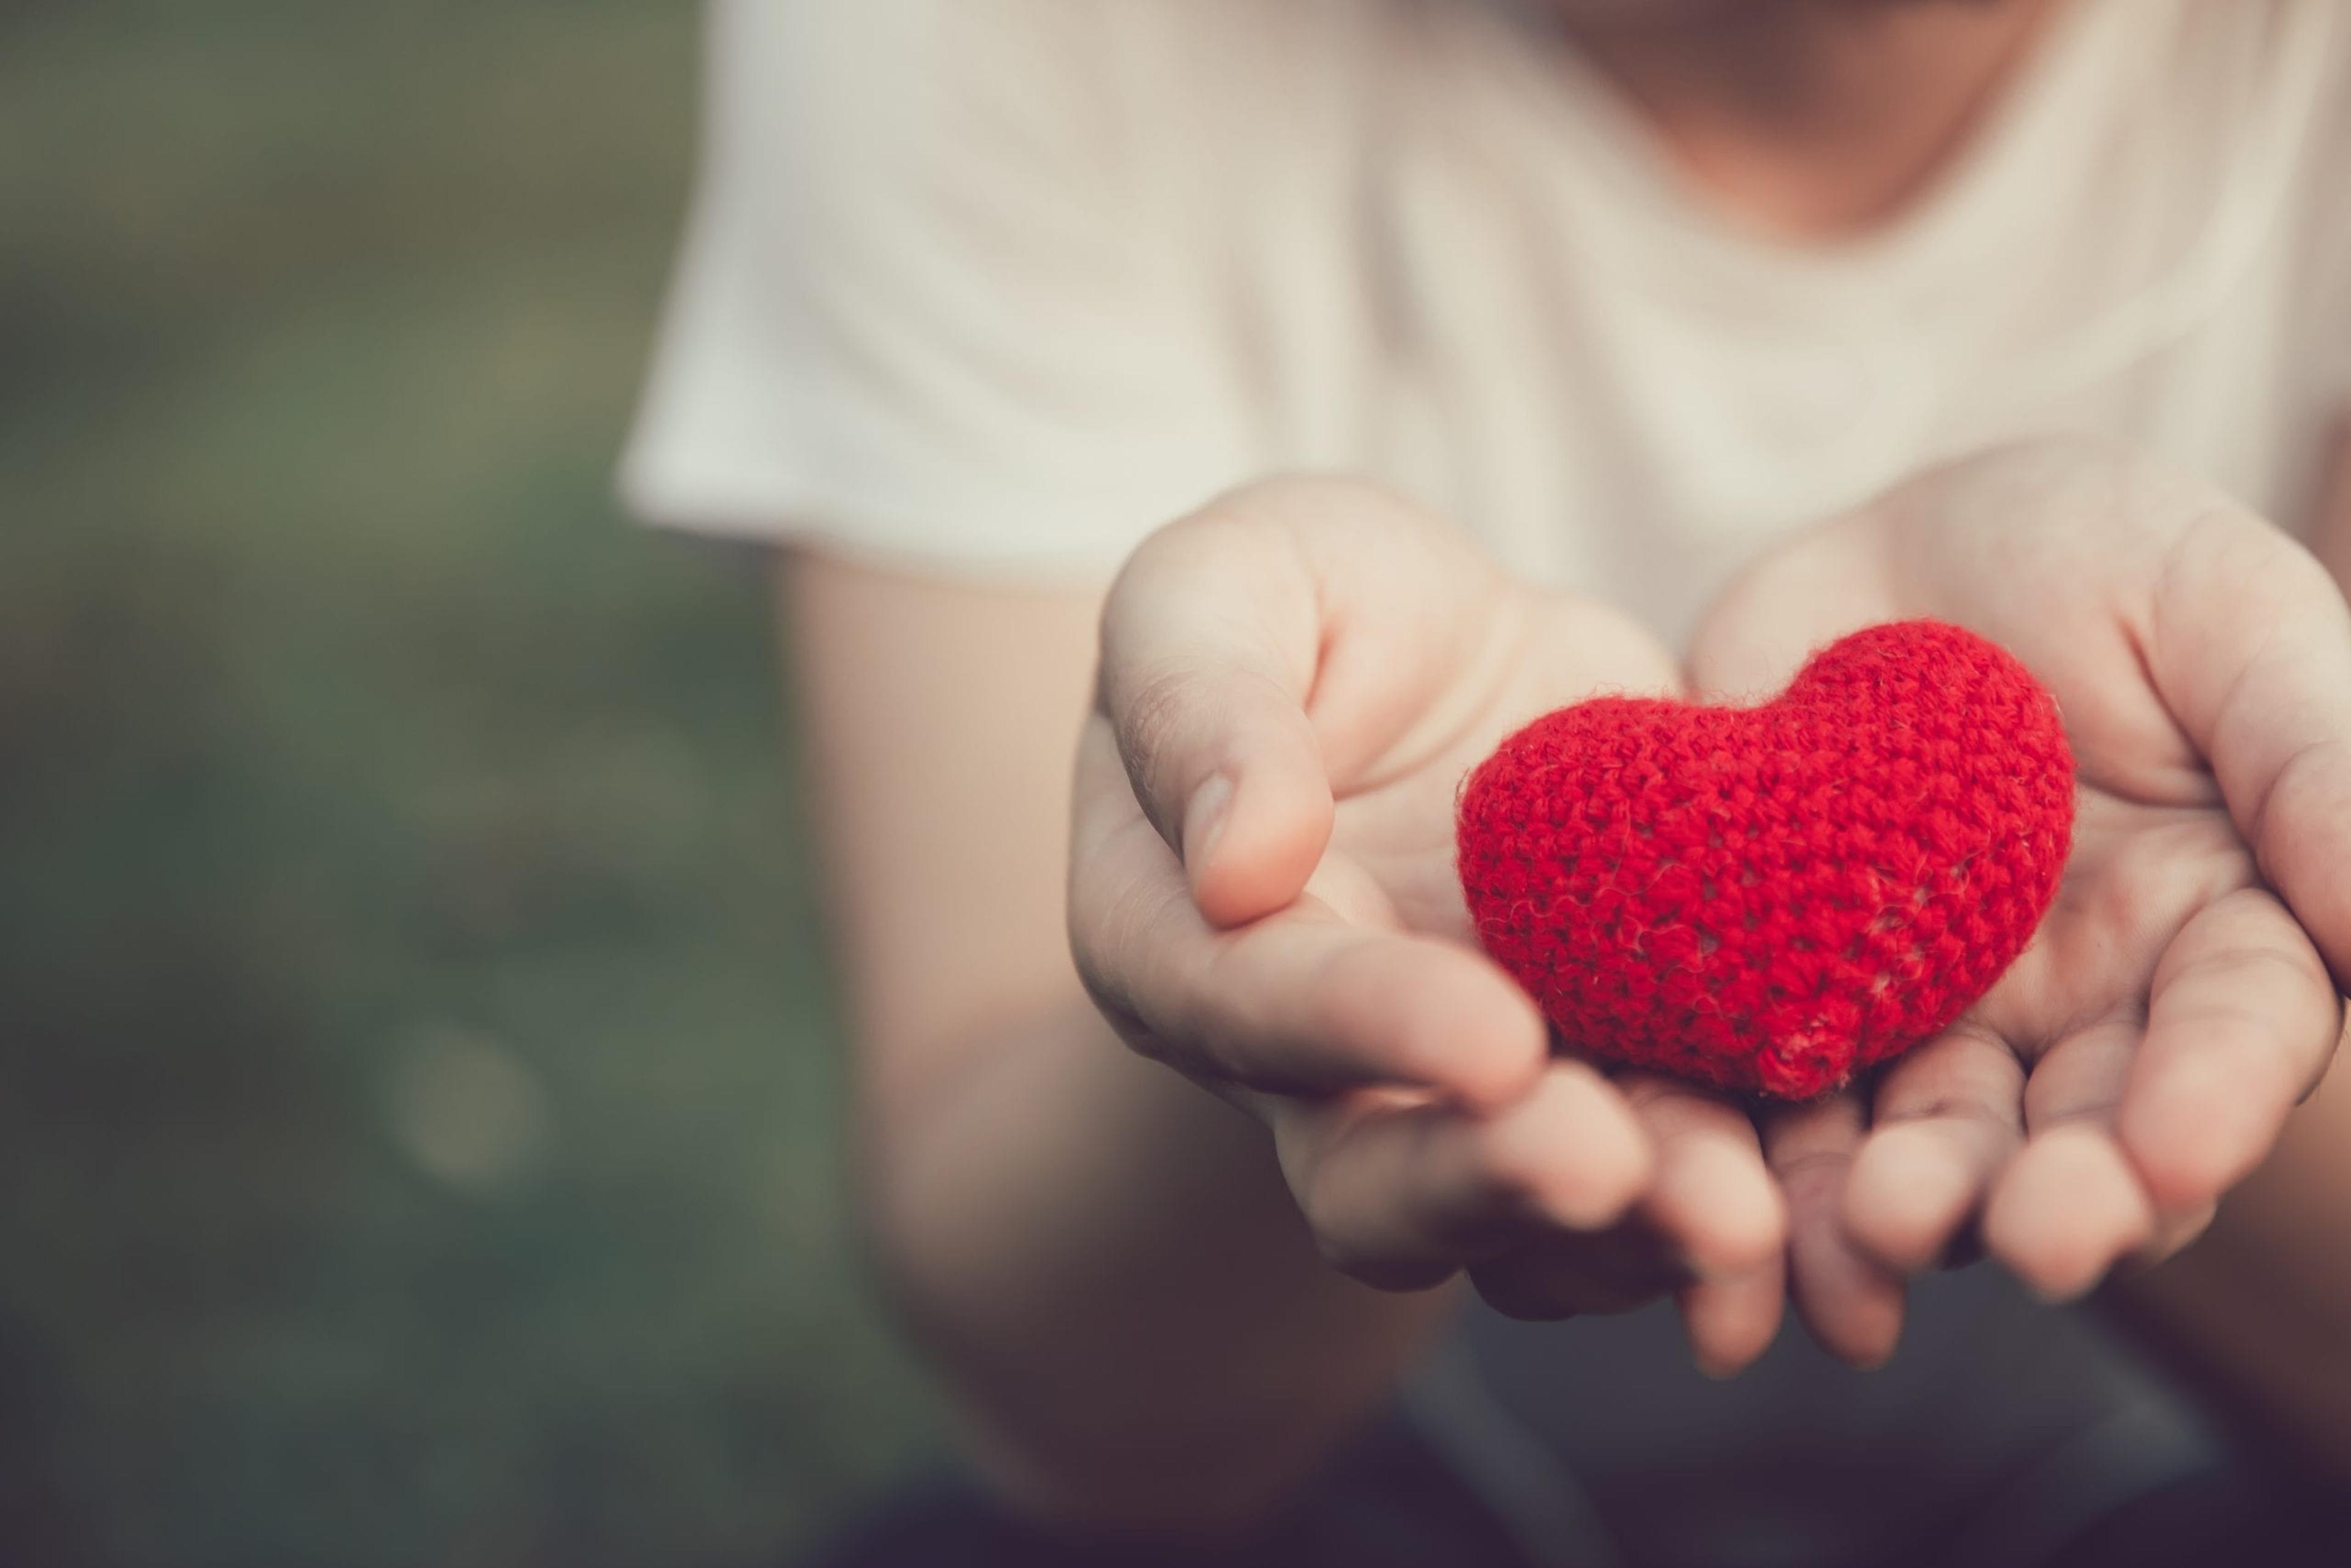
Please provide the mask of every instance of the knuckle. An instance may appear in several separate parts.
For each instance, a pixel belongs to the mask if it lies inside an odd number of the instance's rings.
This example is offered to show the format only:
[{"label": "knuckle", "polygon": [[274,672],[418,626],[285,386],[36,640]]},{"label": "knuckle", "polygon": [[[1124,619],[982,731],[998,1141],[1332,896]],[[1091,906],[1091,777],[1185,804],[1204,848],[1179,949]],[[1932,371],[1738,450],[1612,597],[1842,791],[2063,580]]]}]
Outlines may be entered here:
[{"label": "knuckle", "polygon": [[1082,901],[1073,900],[1070,924],[1070,947],[1075,976],[1092,1005],[1130,1047],[1149,1059],[1172,1063],[1189,1055],[1183,1046],[1197,1030],[1197,1006],[1182,979],[1181,967],[1171,954],[1162,902],[1142,887],[1094,890]]},{"label": "knuckle", "polygon": [[1798,1203],[1829,1202],[1843,1190],[1851,1158],[1842,1151],[1816,1149],[1783,1155],[1773,1163],[1773,1170],[1784,1190]]},{"label": "knuckle", "polygon": [[2308,848],[2311,824],[2339,821],[2351,805],[2351,757],[2343,740],[2331,738],[2306,742],[2283,759],[2249,810],[2244,837],[2253,845],[2260,871],[2273,885],[2287,890],[2290,896],[2308,898],[2312,890]]},{"label": "knuckle", "polygon": [[1880,1119],[1881,1130],[1919,1125],[1959,1133],[1971,1142],[2001,1146],[2022,1139],[2022,1107],[2012,1091],[2005,1095],[1983,1094],[1955,1086],[1938,1091]]},{"label": "knuckle", "polygon": [[[1192,682],[1186,672],[1174,668],[1146,673],[1114,694],[1113,730],[1120,757],[1131,779],[1146,788],[1155,782],[1169,755],[1184,746],[1193,710]],[[1144,800],[1146,810],[1156,803]]]}]

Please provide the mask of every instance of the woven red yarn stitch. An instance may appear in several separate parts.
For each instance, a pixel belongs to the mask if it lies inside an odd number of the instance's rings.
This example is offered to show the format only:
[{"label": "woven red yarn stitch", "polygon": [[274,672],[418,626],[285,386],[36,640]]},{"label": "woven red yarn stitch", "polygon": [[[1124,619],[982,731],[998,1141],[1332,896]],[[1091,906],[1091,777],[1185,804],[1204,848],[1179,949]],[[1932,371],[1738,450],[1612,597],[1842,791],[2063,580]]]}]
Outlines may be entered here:
[{"label": "woven red yarn stitch", "polygon": [[1970,631],[1916,620],[1868,628],[1818,652],[1779,698],[1752,708],[1713,707],[1665,699],[1603,697],[1555,711],[1509,737],[1467,780],[1458,807],[1458,869],[1479,936],[1494,957],[1528,989],[1567,1043],[1602,1058],[1794,1100],[1813,1096],[1939,1032],[1984,993],[2025,947],[2053,898],[2071,844],[2074,766],[2053,699],[2010,653]]}]

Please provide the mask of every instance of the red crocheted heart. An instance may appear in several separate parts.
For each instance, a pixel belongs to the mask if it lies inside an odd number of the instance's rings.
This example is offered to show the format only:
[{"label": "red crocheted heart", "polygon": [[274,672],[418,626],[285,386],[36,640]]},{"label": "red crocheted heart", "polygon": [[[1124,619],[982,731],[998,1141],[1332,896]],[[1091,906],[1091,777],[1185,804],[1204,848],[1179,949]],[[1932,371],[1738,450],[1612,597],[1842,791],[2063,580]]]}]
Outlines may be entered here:
[{"label": "red crocheted heart", "polygon": [[1567,1043],[1603,1058],[1790,1099],[1811,1097],[1940,1031],[1980,997],[2024,948],[2052,899],[2071,843],[2074,765],[2053,700],[2010,653],[1961,628],[1919,620],[1869,628],[1817,653],[1780,697],[1754,708],[1712,707],[1664,699],[1602,697],[1550,714],[1512,736],[1468,779],[1458,807],[1458,868],[1477,932],[1489,952],[1530,991]]}]

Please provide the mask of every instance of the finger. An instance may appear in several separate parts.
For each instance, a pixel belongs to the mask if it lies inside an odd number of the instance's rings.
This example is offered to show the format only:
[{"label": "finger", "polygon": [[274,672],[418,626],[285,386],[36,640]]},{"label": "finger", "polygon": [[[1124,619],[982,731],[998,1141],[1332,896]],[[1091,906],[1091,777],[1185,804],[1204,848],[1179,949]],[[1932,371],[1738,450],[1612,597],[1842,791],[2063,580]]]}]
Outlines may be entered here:
[{"label": "finger", "polygon": [[1783,1315],[1787,1210],[1778,1185],[1766,1165],[1753,1121],[1743,1110],[1708,1091],[1661,1075],[1634,1072],[1616,1080],[1656,1147],[1657,1170],[1639,1213],[1691,1276],[1678,1284],[1677,1301],[1695,1362],[1708,1375],[1726,1378],[1750,1364],[1772,1343]]},{"label": "finger", "polygon": [[1786,1295],[1785,1253],[1780,1253],[1749,1274],[1734,1278],[1694,1281],[1681,1287],[1677,1300],[1695,1363],[1702,1373],[1713,1378],[1729,1378],[1756,1362],[1773,1343],[1783,1319]]},{"label": "finger", "polygon": [[1534,1321],[1629,1311],[1670,1291],[1677,1298],[1695,1361],[1709,1375],[1729,1377],[1767,1350],[1783,1317],[1786,1213],[1748,1116],[1716,1095],[1659,1076],[1635,1073],[1618,1080],[1656,1151],[1656,1171],[1635,1213],[1604,1233],[1542,1237],[1472,1266],[1471,1279],[1489,1303],[1508,1316]]},{"label": "finger", "polygon": [[2158,693],[2210,767],[2241,834],[2253,846],[2262,870],[2314,939],[2340,988],[2351,985],[2351,612],[2325,570],[2309,553],[2268,523],[2236,508],[2216,507],[2174,545],[2149,606],[2143,653]]},{"label": "finger", "polygon": [[2023,1067],[2011,1048],[1986,1027],[1967,1020],[1895,1062],[1881,1080],[1873,1100],[1873,1127],[1855,1158],[1844,1189],[1842,1217],[1848,1238],[1869,1258],[1896,1273],[1919,1273],[1952,1255],[1965,1228],[1975,1218],[1994,1178],[2022,1145]]},{"label": "finger", "polygon": [[1579,1062],[1555,1064],[1524,1098],[1496,1117],[1483,1119],[1441,1105],[1364,1094],[1344,1104],[1293,1104],[1274,1116],[1277,1146],[1291,1186],[1327,1259],[1344,1272],[1387,1289],[1425,1289],[1534,1233],[1554,1229],[1596,1231],[1615,1223],[1648,1184],[1653,1155],[1632,1110],[1606,1082]]},{"label": "finger", "polygon": [[1301,891],[1329,839],[1332,794],[1306,703],[1316,672],[1322,621],[1313,576],[1286,534],[1214,509],[1161,529],[1137,549],[1113,587],[1102,617],[1098,698],[1135,797],[1162,837],[1182,858],[1194,898],[1211,921],[1230,925],[1280,908]]},{"label": "finger", "polygon": [[1235,931],[1214,930],[1195,906],[1173,855],[1140,815],[1097,720],[1085,740],[1076,799],[1069,911],[1072,955],[1090,996],[1129,1042],[1196,1079],[1284,1092],[1322,1093],[1374,1082],[1421,1086],[1479,1106],[1505,1103],[1531,1084],[1550,1053],[1547,1029],[1527,995],[1485,956],[1449,943],[1345,924],[1315,898]]},{"label": "finger", "polygon": [[1763,1133],[1765,1154],[1787,1197],[1790,1211],[1789,1285],[1799,1316],[1823,1350],[1855,1366],[1872,1369],[1889,1360],[1900,1338],[1906,1293],[1903,1280],[1853,1246],[1841,1221],[1842,1194],[1863,1134],[1864,1114],[1858,1096],[1847,1092],[1776,1112],[1766,1117]]},{"label": "finger", "polygon": [[2123,1145],[2159,1210],[2189,1210],[2210,1203],[2255,1168],[2274,1144],[2293,1106],[2306,1095],[2330,1061],[2342,1022],[2340,997],[2304,931],[2273,895],[2257,887],[2231,894],[2195,915],[2167,950],[2153,978],[2147,1030],[2123,1090],[2116,1128]]},{"label": "finger", "polygon": [[1766,1165],[1753,1123],[1745,1112],[1713,1092],[1661,1075],[1635,1072],[1620,1076],[1616,1084],[1640,1119],[1656,1150],[1656,1176],[1642,1205],[1642,1214],[1666,1239],[1694,1274],[1702,1279],[1733,1279],[1750,1275],[1780,1258],[1787,1239],[1787,1212],[1778,1184]]},{"label": "finger", "polygon": [[2158,1232],[2155,1207],[2111,1131],[2144,1028],[2134,1016],[2119,1015],[2096,1021],[2055,1042],[2035,1064],[2024,1092],[2028,1142],[1994,1182],[1981,1227],[1988,1250],[2037,1294],[2053,1301],[2071,1300],[2091,1290],[2116,1262],[2147,1245]]},{"label": "finger", "polygon": [[2092,1290],[2116,1263],[2150,1245],[2158,1236],[2157,1217],[2120,1147],[2105,1132],[2086,1123],[2061,1126],[2033,1138],[1996,1184],[1983,1221],[1987,1249],[2034,1292],[2051,1302],[2074,1300]]}]

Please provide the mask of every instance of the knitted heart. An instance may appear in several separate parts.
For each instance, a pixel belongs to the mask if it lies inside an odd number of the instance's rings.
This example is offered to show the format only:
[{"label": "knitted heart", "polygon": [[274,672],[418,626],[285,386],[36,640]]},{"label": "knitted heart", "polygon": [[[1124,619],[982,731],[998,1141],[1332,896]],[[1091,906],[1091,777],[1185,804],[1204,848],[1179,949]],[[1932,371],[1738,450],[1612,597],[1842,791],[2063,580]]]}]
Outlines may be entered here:
[{"label": "knitted heart", "polygon": [[1959,627],[1916,620],[1857,632],[1815,654],[1780,697],[1756,707],[1714,707],[1657,698],[1601,697],[1549,714],[1512,736],[1467,779],[1458,807],[1458,868],[1478,935],[1491,955],[1527,988],[1568,1044],[1603,1058],[1792,1100],[1813,1096],[1939,1032],[1987,990],[2025,946],[2052,900],[2071,843],[2074,765],[2053,700],[2006,651]]}]

